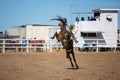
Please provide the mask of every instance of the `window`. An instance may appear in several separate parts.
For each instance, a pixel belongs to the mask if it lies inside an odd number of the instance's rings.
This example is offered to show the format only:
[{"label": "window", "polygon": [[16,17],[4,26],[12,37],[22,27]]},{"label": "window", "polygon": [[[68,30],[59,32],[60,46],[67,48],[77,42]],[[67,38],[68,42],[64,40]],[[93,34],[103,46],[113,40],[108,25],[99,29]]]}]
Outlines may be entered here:
[{"label": "window", "polygon": [[87,33],[81,32],[81,36],[84,37],[96,37],[98,35],[95,33]]},{"label": "window", "polygon": [[93,14],[95,15],[94,16],[95,20],[100,21],[100,14],[101,13],[97,12]]},{"label": "window", "polygon": [[95,14],[94,12],[94,17],[99,16],[100,18],[100,14],[101,13],[97,12]]},{"label": "window", "polygon": [[112,22],[112,19],[111,15],[107,15],[106,18],[107,21]]}]

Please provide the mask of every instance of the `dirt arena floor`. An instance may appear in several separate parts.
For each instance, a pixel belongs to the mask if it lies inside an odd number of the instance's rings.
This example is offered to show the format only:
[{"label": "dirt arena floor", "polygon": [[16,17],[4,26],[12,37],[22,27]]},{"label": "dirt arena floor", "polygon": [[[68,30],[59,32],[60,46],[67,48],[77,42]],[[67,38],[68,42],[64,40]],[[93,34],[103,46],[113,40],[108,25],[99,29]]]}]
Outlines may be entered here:
[{"label": "dirt arena floor", "polygon": [[120,52],[109,52],[93,53],[89,53],[75,52],[76,57],[78,65],[79,65],[79,69],[72,69],[70,63],[68,59],[66,59],[66,55],[65,52],[51,52],[53,53],[45,52],[40,52],[38,53],[0,53],[0,80],[120,80]]}]

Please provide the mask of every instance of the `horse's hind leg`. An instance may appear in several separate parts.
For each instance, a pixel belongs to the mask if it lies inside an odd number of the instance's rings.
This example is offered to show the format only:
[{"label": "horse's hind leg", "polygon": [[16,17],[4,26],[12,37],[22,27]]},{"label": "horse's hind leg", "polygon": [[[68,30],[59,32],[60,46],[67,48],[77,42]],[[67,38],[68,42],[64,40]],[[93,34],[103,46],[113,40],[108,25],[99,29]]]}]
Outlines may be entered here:
[{"label": "horse's hind leg", "polygon": [[72,60],[69,54],[69,57],[68,57],[71,63],[71,66],[74,67]]},{"label": "horse's hind leg", "polygon": [[67,49],[66,52],[66,58],[68,58],[70,62],[72,67],[74,67],[72,60],[70,56],[70,53],[67,52]]},{"label": "horse's hind leg", "polygon": [[76,66],[76,70],[77,69],[79,68],[76,61],[75,56],[73,51],[72,56]]},{"label": "horse's hind leg", "polygon": [[66,49],[66,58],[68,58],[70,62],[72,67],[74,67],[72,60],[70,56],[70,54]]}]

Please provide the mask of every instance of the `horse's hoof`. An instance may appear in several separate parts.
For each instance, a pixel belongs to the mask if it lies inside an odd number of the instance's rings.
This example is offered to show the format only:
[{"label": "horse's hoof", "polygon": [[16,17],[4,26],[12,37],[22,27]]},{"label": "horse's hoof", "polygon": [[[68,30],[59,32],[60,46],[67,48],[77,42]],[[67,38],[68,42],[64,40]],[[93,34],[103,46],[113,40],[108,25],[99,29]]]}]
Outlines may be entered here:
[{"label": "horse's hoof", "polygon": [[76,65],[76,69],[79,69],[78,65],[77,67]]},{"label": "horse's hoof", "polygon": [[71,65],[71,67],[74,67],[74,65]]}]

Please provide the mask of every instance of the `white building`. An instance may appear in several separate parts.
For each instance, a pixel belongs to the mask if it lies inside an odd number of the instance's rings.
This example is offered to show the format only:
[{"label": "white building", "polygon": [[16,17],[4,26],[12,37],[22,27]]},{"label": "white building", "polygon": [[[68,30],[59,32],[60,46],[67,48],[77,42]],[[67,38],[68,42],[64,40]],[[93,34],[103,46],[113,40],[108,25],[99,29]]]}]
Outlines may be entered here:
[{"label": "white building", "polygon": [[118,31],[118,40],[120,43],[120,29],[119,27],[117,33]]},{"label": "white building", "polygon": [[[75,34],[76,32],[75,36],[78,38],[79,43],[78,47],[79,47],[84,43],[90,43],[94,41],[95,40],[96,40],[98,45],[96,46],[109,47],[116,47],[117,45],[117,36],[118,20],[118,10],[120,10],[120,9],[96,9],[92,11],[94,15],[92,19],[89,18],[86,22],[84,19],[78,21],[78,19],[75,23]],[[91,39],[89,40],[86,39]]]},{"label": "white building", "polygon": [[4,33],[12,38],[21,39],[24,37],[27,39],[34,39],[34,38],[42,40],[49,40],[51,36],[55,35],[54,34],[57,30],[58,28],[59,30],[58,26],[52,25],[48,25],[34,24],[28,24],[30,25],[25,25],[19,26],[15,28],[5,30],[7,31]]}]

